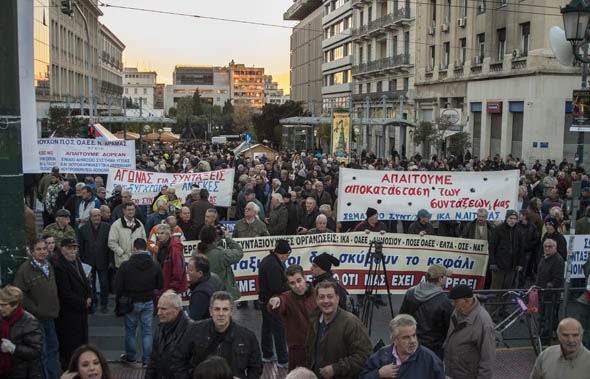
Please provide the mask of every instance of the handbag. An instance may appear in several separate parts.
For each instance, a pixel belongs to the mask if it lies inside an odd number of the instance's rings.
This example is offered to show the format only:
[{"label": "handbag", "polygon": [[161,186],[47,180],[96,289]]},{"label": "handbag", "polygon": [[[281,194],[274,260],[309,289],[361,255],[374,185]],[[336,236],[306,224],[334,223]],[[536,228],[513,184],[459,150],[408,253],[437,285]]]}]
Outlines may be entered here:
[{"label": "handbag", "polygon": [[116,299],[115,313],[117,317],[121,317],[128,313],[132,312],[134,307],[133,299],[131,297],[127,296],[118,296]]}]

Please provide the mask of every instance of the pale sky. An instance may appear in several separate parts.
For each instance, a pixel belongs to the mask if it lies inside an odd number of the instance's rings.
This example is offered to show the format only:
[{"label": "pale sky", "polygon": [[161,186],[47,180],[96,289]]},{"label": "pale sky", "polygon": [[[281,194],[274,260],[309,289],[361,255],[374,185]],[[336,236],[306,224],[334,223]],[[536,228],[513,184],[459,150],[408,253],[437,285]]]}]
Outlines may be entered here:
[{"label": "pale sky", "polygon": [[[279,82],[279,87],[289,93],[290,29],[153,13],[105,7],[100,7],[104,15],[99,20],[109,28],[126,46],[123,56],[124,66],[156,71],[158,83],[171,83],[174,66],[178,64],[225,66],[233,59],[236,63],[265,68],[265,74],[273,74],[273,80]],[[291,27],[297,24],[293,21],[283,21],[283,14],[292,4],[294,0],[212,0],[100,0],[106,4],[213,17],[283,25]]]}]

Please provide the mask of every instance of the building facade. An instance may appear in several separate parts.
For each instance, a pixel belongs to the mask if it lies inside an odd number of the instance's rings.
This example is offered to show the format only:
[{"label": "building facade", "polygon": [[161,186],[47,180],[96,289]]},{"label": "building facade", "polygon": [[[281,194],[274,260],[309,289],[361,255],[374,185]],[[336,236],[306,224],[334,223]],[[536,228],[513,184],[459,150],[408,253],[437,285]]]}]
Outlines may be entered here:
[{"label": "building facade", "polygon": [[[417,38],[425,42],[416,45],[416,111],[418,120],[436,123],[446,108],[458,114],[456,131],[461,130],[470,134],[473,156],[486,157],[498,154],[504,158],[509,154],[529,162],[539,159],[568,157],[572,161],[576,149],[577,133],[569,132],[572,90],[580,86],[579,70],[573,67],[564,67],[557,62],[549,44],[549,29],[555,25],[562,27],[562,18],[550,16],[538,10],[558,6],[554,1],[540,0],[531,5],[514,2],[470,1],[431,0],[417,4]],[[423,153],[434,153],[429,149]],[[588,161],[589,155],[583,161]]]},{"label": "building facade", "polygon": [[230,85],[230,74],[228,69],[223,67],[179,65],[176,65],[173,74],[173,85],[165,85],[164,96],[164,108],[166,112],[172,107],[176,107],[179,99],[186,97],[192,97],[198,89],[202,101],[216,105],[223,106],[230,97],[231,86]]},{"label": "building facade", "polygon": [[323,110],[336,109],[349,109],[352,92],[352,79],[353,51],[351,34],[353,26],[353,13],[352,0],[325,0],[323,4],[324,14],[322,21],[323,38],[322,43],[322,54],[323,58],[322,69],[322,94]]},{"label": "building facade", "polygon": [[272,75],[265,75],[264,78],[265,103],[276,104],[280,105],[285,103],[286,101],[290,100],[290,97],[285,95],[283,89],[278,88],[278,83],[273,81]]},{"label": "building facade", "polygon": [[230,96],[233,105],[246,105],[256,109],[261,109],[265,103],[264,80],[264,68],[260,67],[247,67],[243,64],[237,64],[232,60],[228,66],[231,87],[230,88]]},{"label": "building facade", "polygon": [[322,95],[322,65],[323,61],[322,46],[323,35],[322,28],[322,20],[324,13],[321,0],[294,0],[292,5],[283,15],[283,20],[300,21],[293,29],[290,39],[290,98],[294,101],[303,103],[304,108],[314,114],[321,113]]},{"label": "building facade", "polygon": [[353,91],[353,103],[354,113],[361,121],[361,125],[356,131],[363,145],[380,156],[388,156],[394,149],[402,155],[413,154],[414,146],[410,139],[410,129],[396,124],[371,126],[362,125],[362,118],[381,118],[398,119],[414,121],[414,83],[416,51],[416,3],[408,0],[351,0],[354,9],[352,38],[354,51],[352,74],[354,80]]},{"label": "building facade", "polygon": [[100,77],[100,87],[97,88],[99,109],[103,109],[111,105],[111,109],[119,108],[122,103],[123,90],[123,64],[122,55],[125,45],[104,25],[100,23],[99,45],[103,48],[99,59]]},{"label": "building facade", "polygon": [[164,99],[165,83],[157,83],[156,85],[155,96],[154,109],[164,109]]},{"label": "building facade", "polygon": [[124,89],[124,97],[131,100],[133,104],[139,106],[141,97],[141,105],[143,109],[150,110],[154,109],[157,73],[153,71],[140,71],[136,68],[128,67],[124,67],[124,77],[123,81]]}]

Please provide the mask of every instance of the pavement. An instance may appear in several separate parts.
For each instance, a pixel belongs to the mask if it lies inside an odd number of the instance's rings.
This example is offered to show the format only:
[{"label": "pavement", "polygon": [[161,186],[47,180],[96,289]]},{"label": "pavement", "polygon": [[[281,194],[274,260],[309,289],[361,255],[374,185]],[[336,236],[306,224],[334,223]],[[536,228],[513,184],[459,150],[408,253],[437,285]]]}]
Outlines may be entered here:
[{"label": "pavement", "polygon": [[[119,356],[124,353],[124,333],[123,318],[114,316],[114,299],[111,295],[108,314],[103,314],[99,311],[89,317],[89,336],[90,342],[95,343],[104,353],[108,361],[113,374],[113,378],[119,379],[126,378],[143,378],[146,370],[123,365],[118,362]],[[518,379],[527,378],[531,371],[536,357],[529,345],[526,329],[517,322],[510,332],[510,338],[521,338],[523,339],[505,341],[508,346],[497,348],[497,357],[494,368],[494,378],[509,379]],[[371,339],[374,345],[381,339],[388,343],[387,325],[390,320],[389,306],[383,306],[375,309],[372,322]],[[249,307],[245,309],[234,309],[233,319],[238,323],[252,330],[260,341],[260,334],[261,316],[260,311],[254,309],[250,301]],[[285,378],[287,370],[279,369],[273,364],[265,364],[263,378],[274,379]],[[402,295],[392,295],[392,303],[394,311],[398,310],[402,299]],[[155,316],[153,326],[156,327],[159,319]],[[138,359],[142,354],[138,352]]]}]

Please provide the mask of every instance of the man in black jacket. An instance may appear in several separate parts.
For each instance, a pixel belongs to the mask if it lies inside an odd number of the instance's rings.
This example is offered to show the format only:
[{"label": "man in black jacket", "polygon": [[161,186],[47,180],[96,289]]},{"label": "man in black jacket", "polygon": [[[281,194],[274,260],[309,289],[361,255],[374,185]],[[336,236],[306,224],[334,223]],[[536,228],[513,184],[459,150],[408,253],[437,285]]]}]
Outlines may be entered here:
[{"label": "man in black jacket", "polygon": [[[262,319],[261,338],[262,358],[263,362],[271,362],[276,358],[278,367],[283,368],[288,368],[288,356],[286,344],[285,329],[284,321],[281,316],[268,311],[266,305],[269,299],[274,296],[278,296],[289,289],[285,274],[284,262],[288,259],[291,249],[287,240],[280,239],[276,241],[275,249],[262,259],[259,268],[259,301],[261,305]],[[276,352],[276,357],[273,352],[273,338]]]},{"label": "man in black jacket", "polygon": [[217,291],[226,291],[225,285],[217,274],[210,272],[210,267],[209,258],[203,254],[195,254],[189,261],[187,269],[190,284],[189,314],[190,318],[196,321],[204,319],[210,318],[209,311],[209,306],[211,295]]},{"label": "man in black jacket", "polygon": [[426,346],[436,354],[439,358],[443,359],[443,350],[442,346],[446,337],[453,308],[452,304],[443,290],[447,277],[452,274],[444,267],[437,264],[433,264],[428,269],[426,276],[426,281],[422,282],[416,286],[409,289],[406,293],[399,311],[400,314],[409,314],[415,318],[417,322],[417,333],[420,344]]},{"label": "man in black jacket", "polygon": [[[211,319],[203,320],[196,323],[191,327],[186,336],[179,345],[172,361],[172,366],[177,367],[179,361],[185,361],[190,358],[193,368],[211,355],[219,356],[225,359],[230,367],[234,377],[253,379],[260,378],[263,372],[263,368],[258,340],[252,331],[235,323],[231,318],[232,312],[231,295],[224,291],[214,292],[211,298],[210,309]],[[192,370],[188,374],[192,378]],[[187,376],[178,375],[182,378]]]},{"label": "man in black jacket", "polygon": [[110,223],[102,222],[101,211],[97,208],[90,210],[90,222],[83,225],[80,229],[80,246],[79,248],[81,261],[92,267],[91,276],[91,282],[93,297],[93,304],[91,308],[91,312],[96,308],[98,301],[97,296],[96,283],[97,277],[100,284],[101,304],[101,309],[102,313],[107,313],[109,289],[108,282],[108,271],[109,267],[114,267],[114,257],[112,252],[108,247],[108,238],[110,227]]},{"label": "man in black jacket", "polygon": [[[181,347],[188,344],[182,340],[187,336],[190,329],[193,323],[182,309],[182,301],[181,296],[172,290],[168,290],[162,294],[158,302],[158,315],[160,322],[159,328],[154,336],[150,359],[145,378],[148,379],[169,379],[188,378],[192,377],[192,371],[194,367],[190,362],[190,356],[180,353]],[[187,357],[183,360],[181,357]]]},{"label": "man in black jacket", "polygon": [[[552,239],[546,239],[543,243],[543,255],[538,266],[537,278],[535,285],[541,288],[558,288],[562,287],[564,279],[564,261],[557,249],[557,242]],[[558,320],[559,301],[559,293],[553,292],[543,292],[540,301],[540,312],[543,330],[541,336],[543,343],[550,344],[552,331],[556,329]]]},{"label": "man in black jacket", "polygon": [[516,211],[507,209],[505,222],[494,229],[489,244],[489,265],[492,275],[491,289],[507,289],[512,287],[516,272],[521,270],[524,264],[522,237],[519,230],[515,227],[518,221],[518,215]]},{"label": "man in black jacket", "polygon": [[134,241],[133,246],[134,253],[129,260],[123,262],[117,271],[115,278],[115,291],[117,298],[126,297],[131,298],[133,305],[133,310],[125,315],[125,353],[120,358],[123,363],[136,363],[136,331],[138,322],[141,323],[143,356],[143,365],[148,366],[152,345],[152,324],[154,291],[163,287],[164,283],[162,271],[158,263],[153,260],[151,255],[147,250],[147,242],[143,239],[139,238]]}]

